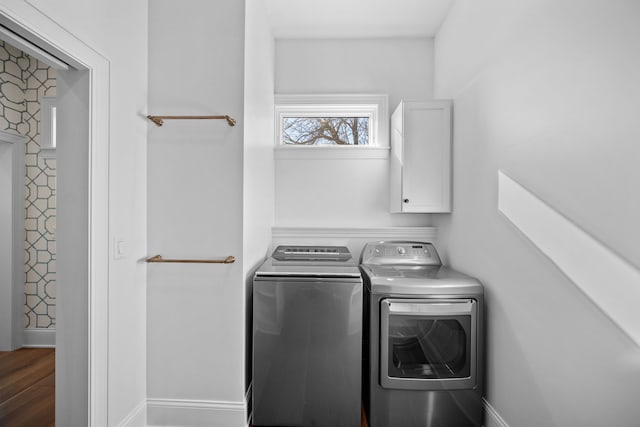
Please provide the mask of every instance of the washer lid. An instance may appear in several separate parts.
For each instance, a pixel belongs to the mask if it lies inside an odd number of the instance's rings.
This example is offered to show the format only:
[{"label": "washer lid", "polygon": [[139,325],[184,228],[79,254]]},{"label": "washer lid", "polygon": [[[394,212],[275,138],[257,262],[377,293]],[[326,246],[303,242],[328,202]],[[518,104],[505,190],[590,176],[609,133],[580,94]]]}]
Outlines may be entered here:
[{"label": "washer lid", "polygon": [[347,247],[341,246],[299,246],[283,245],[277,247],[272,256],[265,261],[255,274],[255,278],[266,278],[299,277],[322,278],[341,278],[362,280],[360,272]]},{"label": "washer lid", "polygon": [[255,278],[266,280],[278,278],[296,277],[301,278],[305,277],[312,278],[327,278],[356,279],[361,282],[361,274],[354,262],[330,262],[326,261],[320,262],[305,262],[305,263],[285,261],[278,261],[270,256],[255,273]]}]

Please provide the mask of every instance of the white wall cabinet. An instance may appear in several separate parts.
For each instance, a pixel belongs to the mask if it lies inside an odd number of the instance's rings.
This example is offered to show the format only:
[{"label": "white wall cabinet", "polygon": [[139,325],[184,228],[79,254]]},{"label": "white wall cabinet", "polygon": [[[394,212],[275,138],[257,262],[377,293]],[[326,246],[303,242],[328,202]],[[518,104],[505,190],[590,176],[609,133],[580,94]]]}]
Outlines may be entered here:
[{"label": "white wall cabinet", "polygon": [[451,212],[451,135],[452,103],[448,100],[440,101],[402,101],[392,115],[391,122],[390,199],[390,210],[394,213],[432,213]]}]

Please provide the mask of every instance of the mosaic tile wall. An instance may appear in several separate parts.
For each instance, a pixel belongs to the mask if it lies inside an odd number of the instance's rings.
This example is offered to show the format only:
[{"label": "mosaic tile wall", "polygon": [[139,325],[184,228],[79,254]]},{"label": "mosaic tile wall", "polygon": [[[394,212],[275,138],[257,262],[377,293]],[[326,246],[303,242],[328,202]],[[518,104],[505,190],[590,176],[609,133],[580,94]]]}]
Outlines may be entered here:
[{"label": "mosaic tile wall", "polygon": [[25,278],[25,328],[55,328],[56,302],[56,242],[55,238],[56,218],[56,159],[43,159],[40,155],[40,99],[44,96],[56,96],[55,70],[8,44],[0,40],[0,129],[13,130],[27,137],[26,156],[26,183]]}]

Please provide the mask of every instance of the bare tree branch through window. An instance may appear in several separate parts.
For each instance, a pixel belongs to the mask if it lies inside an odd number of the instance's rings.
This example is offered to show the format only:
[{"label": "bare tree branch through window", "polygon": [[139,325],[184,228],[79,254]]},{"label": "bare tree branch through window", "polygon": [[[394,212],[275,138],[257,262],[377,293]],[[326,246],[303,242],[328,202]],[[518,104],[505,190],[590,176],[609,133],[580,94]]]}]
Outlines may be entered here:
[{"label": "bare tree branch through window", "polygon": [[369,117],[283,117],[283,143],[293,145],[369,145]]}]

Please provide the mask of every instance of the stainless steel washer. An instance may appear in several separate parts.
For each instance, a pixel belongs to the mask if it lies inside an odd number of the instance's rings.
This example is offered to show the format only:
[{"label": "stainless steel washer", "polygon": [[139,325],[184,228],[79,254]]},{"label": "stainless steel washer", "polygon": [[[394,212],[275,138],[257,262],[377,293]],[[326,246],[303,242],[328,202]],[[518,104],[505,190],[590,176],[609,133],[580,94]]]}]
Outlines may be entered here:
[{"label": "stainless steel washer", "polygon": [[483,385],[483,287],[477,280],[442,266],[440,259],[433,245],[420,242],[378,242],[366,244],[361,257],[361,268],[365,285],[365,331],[363,349],[363,394],[366,413],[370,427],[482,427],[483,421],[482,389]]},{"label": "stainless steel washer", "polygon": [[253,385],[252,405],[254,426],[339,427],[360,427],[361,417],[362,280],[360,272],[346,247],[291,246],[279,246],[272,255],[255,273],[253,285]]}]

